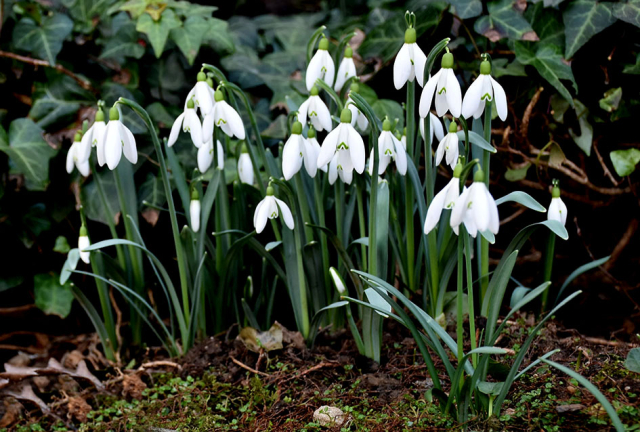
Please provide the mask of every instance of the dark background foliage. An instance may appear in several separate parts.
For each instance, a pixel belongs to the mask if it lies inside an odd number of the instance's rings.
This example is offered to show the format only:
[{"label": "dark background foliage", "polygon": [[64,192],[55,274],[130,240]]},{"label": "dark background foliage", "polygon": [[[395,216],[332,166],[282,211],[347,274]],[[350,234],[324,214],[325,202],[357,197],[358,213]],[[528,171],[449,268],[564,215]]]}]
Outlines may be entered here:
[{"label": "dark background foliage", "polygon": [[[215,6],[179,1],[52,0],[24,1],[2,0],[0,39],[0,326],[4,331],[53,325],[56,331],[69,331],[79,323],[91,329],[77,305],[65,321],[43,315],[33,304],[52,314],[69,315],[67,291],[50,283],[63,264],[68,244],[75,246],[79,227],[79,183],[88,219],[99,222],[119,215],[103,213],[95,203],[95,187],[76,174],[68,175],[63,167],[70,140],[85,119],[92,120],[98,98],[112,104],[120,95],[135,99],[148,110],[165,137],[203,61],[218,66],[251,95],[264,140],[275,149],[286,132],[287,96],[300,103],[305,92],[301,79],[306,60],[306,43],[315,29],[323,23],[334,42],[350,31],[357,32],[352,41],[363,93],[379,114],[402,118],[403,93],[393,89],[391,64],[403,38],[405,8],[417,12],[418,43],[425,52],[445,36],[452,39],[450,46],[457,60],[456,71],[465,89],[473,81],[483,51],[493,56],[494,74],[506,90],[510,106],[507,123],[494,122],[493,141],[499,151],[492,164],[492,191],[496,198],[516,189],[527,191],[542,203],[548,205],[551,180],[558,177],[569,212],[569,241],[556,243],[555,289],[573,269],[593,259],[612,255],[605,267],[581,277],[570,289],[582,289],[586,293],[565,311],[566,324],[595,335],[628,337],[636,332],[640,314],[638,288],[638,207],[636,163],[640,160],[637,133],[640,62],[640,1],[610,2],[546,0],[530,2],[519,0],[429,2],[376,0],[347,2],[255,1],[219,2]],[[161,249],[169,229],[166,219],[142,200],[161,206],[165,200],[143,124],[130,113],[124,119],[136,136],[141,157],[135,169],[144,234],[151,234]],[[533,238],[521,255],[516,277],[526,286],[537,285],[542,277],[539,264],[546,238]],[[518,228],[540,217],[513,207],[502,210],[503,226],[493,251],[496,257]],[[185,142],[178,142],[179,156],[188,169],[195,166],[195,150]],[[237,177],[233,153],[226,162],[228,183]],[[94,223],[94,237],[107,238],[106,224]]]}]

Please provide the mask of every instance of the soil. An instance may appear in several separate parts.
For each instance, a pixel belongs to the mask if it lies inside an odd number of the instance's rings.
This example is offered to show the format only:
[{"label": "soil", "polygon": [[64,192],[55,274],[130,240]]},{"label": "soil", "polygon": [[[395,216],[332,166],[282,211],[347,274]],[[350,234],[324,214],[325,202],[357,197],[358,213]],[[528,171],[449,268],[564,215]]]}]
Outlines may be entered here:
[{"label": "soil", "polygon": [[[314,347],[307,349],[298,333],[284,331],[283,349],[266,353],[251,352],[236,338],[237,328],[203,341],[182,358],[169,360],[161,350],[148,349],[126,367],[119,368],[107,364],[99,353],[95,335],[53,340],[46,356],[20,355],[10,361],[18,368],[44,367],[51,356],[56,358],[69,373],[48,372],[5,383],[3,401],[0,405],[0,431],[58,431],[69,430],[104,431],[174,431],[268,431],[326,430],[313,421],[313,412],[322,405],[337,406],[349,416],[348,424],[330,430],[394,431],[409,430],[437,431],[455,429],[455,423],[441,413],[427,395],[432,383],[413,340],[404,328],[390,322],[385,327],[382,361],[378,364],[358,354],[349,331],[319,333]],[[514,384],[499,416],[489,419],[474,418],[467,426],[469,430],[558,431],[611,431],[608,417],[592,395],[568,377],[549,367],[536,367]],[[551,320],[531,348],[523,365],[556,348],[561,350],[550,359],[568,366],[589,379],[612,401],[625,425],[638,427],[640,416],[640,375],[627,371],[623,363],[632,344],[586,337]],[[527,335],[530,323],[522,316],[504,331],[497,345],[516,350]],[[6,396],[6,392],[20,393],[26,383],[32,389],[39,402]],[[77,373],[83,360],[100,384]],[[444,371],[440,376],[446,387],[448,381]]]}]

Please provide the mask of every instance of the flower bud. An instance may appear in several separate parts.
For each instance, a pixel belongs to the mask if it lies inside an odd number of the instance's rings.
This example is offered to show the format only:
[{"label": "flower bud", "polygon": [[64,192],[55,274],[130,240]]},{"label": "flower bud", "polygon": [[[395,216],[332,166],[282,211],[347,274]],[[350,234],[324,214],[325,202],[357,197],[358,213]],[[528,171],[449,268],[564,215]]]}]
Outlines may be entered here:
[{"label": "flower bud", "polygon": [[318,96],[319,92],[318,88],[314,85],[311,89],[310,92],[310,96]]},{"label": "flower bud", "polygon": [[484,182],[485,177],[484,174],[483,170],[480,168],[478,168],[474,175],[474,182]]},{"label": "flower bud", "polygon": [[350,86],[350,92],[357,93],[359,92],[359,84],[356,82],[352,82],[352,84]]},{"label": "flower bud", "polygon": [[206,81],[207,77],[205,73],[202,71],[200,71],[197,75],[197,81],[199,82]]},{"label": "flower bud", "polygon": [[383,131],[391,131],[391,122],[388,118],[385,118],[384,122],[383,120]]},{"label": "flower bud", "polygon": [[338,272],[334,267],[330,267],[329,271],[337,291],[341,295],[345,293],[346,291],[346,287],[343,280]]},{"label": "flower bud", "polygon": [[74,142],[80,142],[82,139],[82,133],[79,131],[75,133],[74,138]]},{"label": "flower bud", "polygon": [[491,69],[492,71],[491,64],[488,60],[484,60],[481,62],[480,69],[480,73],[483,75],[487,75],[491,74]]},{"label": "flower bud", "polygon": [[97,122],[104,122],[105,116],[103,111],[100,107],[96,113],[95,117],[95,121]]},{"label": "flower bud", "polygon": [[187,108],[190,109],[195,109],[195,104],[193,100],[194,99],[189,99],[187,103]]},{"label": "flower bud", "polygon": [[555,183],[552,189],[552,198],[560,198],[561,194],[561,191],[558,185],[556,184]]},{"label": "flower bud", "polygon": [[345,58],[352,58],[353,54],[353,50],[352,49],[350,46],[346,46],[345,48],[344,55]]},{"label": "flower bud", "polygon": [[274,188],[270,185],[269,185],[266,190],[266,195],[269,196],[273,196],[274,194]]},{"label": "flower bud", "polygon": [[88,237],[88,233],[85,225],[82,223],[79,234],[78,245],[79,255],[82,261],[89,265],[90,261],[90,252],[84,252],[84,250],[90,246],[90,242]]},{"label": "flower bud", "polygon": [[302,124],[298,121],[297,121],[293,123],[291,130],[291,134],[300,135],[302,132]]},{"label": "flower bud", "polygon": [[109,119],[110,121],[119,120],[119,112],[116,107],[112,107],[109,111]]},{"label": "flower bud", "polygon": [[456,178],[460,178],[461,175],[463,170],[463,163],[462,165],[460,158],[454,169],[453,176]]},{"label": "flower bud", "polygon": [[312,125],[308,128],[307,138],[311,139],[316,138],[316,132]]},{"label": "flower bud", "polygon": [[216,90],[214,94],[214,96],[215,102],[219,102],[224,100],[224,95],[222,91],[220,90]]},{"label": "flower bud", "polygon": [[329,42],[327,38],[323,36],[320,41],[318,49],[321,50],[328,50],[329,46]]},{"label": "flower bud", "polygon": [[454,62],[454,58],[452,54],[448,52],[443,55],[441,65],[442,68],[450,69],[453,68]]},{"label": "flower bud", "polygon": [[340,118],[341,123],[351,123],[352,118],[352,114],[350,110],[348,108],[344,108],[341,113]]},{"label": "flower bud", "polygon": [[416,31],[414,28],[411,27],[406,29],[404,39],[405,44],[411,44],[416,43],[417,38]]},{"label": "flower bud", "polygon": [[214,83],[212,79],[213,78],[207,77],[206,81],[210,88],[214,88]]},{"label": "flower bud", "polygon": [[449,132],[452,133],[456,133],[458,129],[457,124],[455,121],[452,121],[449,126]]}]

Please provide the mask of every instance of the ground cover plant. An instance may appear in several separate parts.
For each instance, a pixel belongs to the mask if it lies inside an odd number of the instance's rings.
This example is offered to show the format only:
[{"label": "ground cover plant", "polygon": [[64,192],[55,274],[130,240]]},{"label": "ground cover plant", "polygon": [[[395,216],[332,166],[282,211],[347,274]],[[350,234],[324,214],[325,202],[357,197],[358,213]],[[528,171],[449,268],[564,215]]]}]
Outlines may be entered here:
[{"label": "ground cover plant", "polygon": [[[629,225],[618,240],[620,227],[580,217],[585,208],[619,208],[635,198],[634,170],[640,158],[628,125],[637,109],[636,80],[637,2],[440,2],[397,5],[388,2],[319,7],[315,13],[247,16],[231,10],[224,21],[216,7],[186,2],[76,2],[54,3],[4,2],[1,32],[12,35],[3,47],[3,91],[21,107],[3,110],[0,144],[6,166],[0,197],[4,240],[1,295],[33,296],[35,306],[47,314],[83,320],[85,333],[95,331],[95,363],[121,368],[158,346],[158,358],[187,358],[198,342],[233,328],[245,348],[258,353],[253,380],[271,366],[271,351],[282,350],[281,322],[299,332],[298,345],[317,346],[319,334],[348,332],[360,357],[385,364],[385,327],[406,328],[415,343],[412,359],[432,383],[422,392],[432,421],[467,430],[479,422],[503,421],[522,380],[539,369],[558,371],[600,405],[611,428],[623,430],[634,405],[613,402],[586,378],[554,347],[529,355],[549,320],[583,298],[575,283],[599,269],[625,300],[614,321],[633,336],[636,313],[634,254],[621,258],[633,243],[638,220],[618,211],[610,220]],[[45,366],[7,366],[0,382],[7,396],[36,403],[44,413],[53,415],[24,378],[59,373],[103,387],[82,361],[67,369],[52,360]],[[517,347],[501,345],[507,325],[527,311],[535,311]],[[23,270],[17,264],[34,255],[40,258]],[[635,351],[630,350],[627,368],[635,374]],[[17,328],[3,338],[31,334]],[[624,263],[615,277],[610,271],[615,262]],[[24,313],[19,306],[3,313]],[[523,400],[537,395],[516,393]]]}]

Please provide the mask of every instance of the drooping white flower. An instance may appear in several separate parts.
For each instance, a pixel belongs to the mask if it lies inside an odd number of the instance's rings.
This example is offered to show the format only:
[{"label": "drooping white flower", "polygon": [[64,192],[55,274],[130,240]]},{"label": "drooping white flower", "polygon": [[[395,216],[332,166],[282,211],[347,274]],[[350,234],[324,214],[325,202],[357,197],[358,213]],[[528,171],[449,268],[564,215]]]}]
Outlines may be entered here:
[{"label": "drooping white flower", "polygon": [[333,185],[339,176],[343,183],[347,184],[351,184],[353,177],[353,166],[350,155],[348,150],[343,149],[339,149],[331,159],[328,165],[328,179],[330,184]]},{"label": "drooping white flower", "polygon": [[302,136],[302,124],[296,120],[292,126],[291,135],[283,147],[282,168],[283,175],[286,180],[290,180],[301,168],[303,163],[309,176],[315,177],[318,167],[317,161],[319,149],[317,149]]},{"label": "drooping white flower", "polygon": [[185,103],[185,110],[187,109],[187,105],[190,100],[193,100],[195,107],[199,108],[202,114],[205,115],[209,114],[212,110],[214,106],[214,98],[213,91],[210,84],[207,81],[207,75],[202,71],[197,74],[197,83],[188,94]]},{"label": "drooping white flower", "polygon": [[332,267],[330,267],[329,271],[334,284],[336,288],[336,289],[340,295],[344,294],[346,291],[346,285],[336,268]]},{"label": "drooping white flower", "polygon": [[112,107],[109,112],[109,116],[110,120],[106,127],[103,137],[103,148],[98,147],[98,161],[101,157],[100,153],[102,149],[103,155],[102,161],[105,161],[110,170],[114,170],[119,163],[123,153],[128,160],[133,164],[137,163],[138,156],[135,139],[131,132],[120,120],[120,115],[116,107]]},{"label": "drooping white flower", "polygon": [[554,184],[552,191],[552,197],[551,202],[548,209],[547,218],[549,220],[555,220],[561,222],[563,226],[566,226],[567,214],[567,208],[565,204],[560,197],[561,193],[560,189],[556,181]]},{"label": "drooping white flower", "polygon": [[502,121],[505,121],[508,113],[506,95],[504,90],[500,84],[491,76],[491,65],[489,61],[485,60],[481,64],[479,77],[474,81],[468,89],[464,97],[462,104],[462,115],[466,118],[479,118],[484,111],[486,102],[490,101],[494,101],[498,115]]},{"label": "drooping white flower", "polygon": [[238,159],[238,174],[240,179],[242,183],[253,185],[254,183],[254,172],[253,167],[250,156],[247,151],[246,147],[243,146],[241,155]]},{"label": "drooping white flower", "polygon": [[335,74],[335,67],[331,56],[328,51],[329,45],[329,41],[323,36],[319,43],[318,49],[309,63],[306,73],[306,87],[309,92],[314,85],[317,79],[323,80],[328,86],[332,87]]},{"label": "drooping white flower", "polygon": [[435,157],[436,161],[436,166],[440,164],[446,153],[446,162],[452,169],[455,168],[458,160],[459,150],[457,131],[457,125],[455,121],[451,121],[449,128],[449,133],[440,142],[437,148]]},{"label": "drooping white flower", "polygon": [[318,90],[316,86],[313,86],[310,91],[310,95],[308,99],[299,106],[298,113],[298,119],[303,124],[307,124],[307,116],[316,130],[320,131],[324,130],[329,131],[332,129],[332,122],[331,115],[327,106],[318,94]]},{"label": "drooping white flower", "polygon": [[[210,140],[205,143],[198,149],[197,156],[197,160],[198,168],[201,173],[205,173],[209,168],[213,162],[214,156],[213,139],[211,136]],[[221,142],[217,139],[217,168],[221,170],[224,168],[224,151]]]},{"label": "drooping white flower", "polygon": [[356,76],[356,69],[355,64],[353,60],[353,51],[351,47],[347,46],[345,49],[344,56],[341,62],[336,76],[336,80],[334,88],[336,92],[340,92],[348,79]]},{"label": "drooping white flower", "polygon": [[203,131],[201,123],[195,109],[195,103],[192,99],[187,101],[187,106],[183,113],[177,117],[171,129],[167,145],[169,146],[173,146],[177,140],[181,128],[185,133],[189,132],[193,143],[199,149],[203,143]]},{"label": "drooping white flower", "polygon": [[[317,164],[319,168],[324,166],[337,156],[334,166],[338,170],[349,171],[349,177],[351,174],[351,170],[354,169],[360,174],[364,171],[365,165],[365,152],[363,140],[351,124],[352,116],[351,112],[348,108],[344,108],[341,114],[341,123],[332,131],[327,136],[324,140],[318,157]],[[330,164],[330,178],[332,169]]]},{"label": "drooping white flower", "polygon": [[74,165],[85,178],[90,174],[90,165],[89,161],[91,150],[91,144],[89,140],[82,136],[81,132],[77,132],[74,137],[74,141],[68,151],[66,161],[66,169],[69,174],[73,171]]},{"label": "drooping white flower", "polygon": [[80,259],[87,264],[91,263],[90,262],[90,251],[83,251],[90,246],[90,241],[88,237],[88,233],[85,225],[82,223],[80,230],[78,242],[78,247]]},{"label": "drooping white flower", "polygon": [[[321,149],[321,147],[317,139],[317,135],[315,129],[311,126],[310,126],[307,133],[307,141],[308,145],[312,148],[316,156],[316,162]],[[321,170],[321,171],[328,172],[328,164],[317,168]]]},{"label": "drooping white flower", "polygon": [[222,91],[218,89],[214,94],[215,104],[211,112],[205,116],[203,124],[203,136],[208,137],[212,136],[214,129],[214,125],[220,127],[224,133],[231,137],[235,136],[241,140],[245,139],[245,130],[240,116],[235,109],[228,104],[224,99],[224,95]]},{"label": "drooping white flower", "polygon": [[[434,133],[438,141],[442,141],[444,137],[444,129],[441,120],[435,115],[429,112],[430,124],[430,142],[433,142]],[[419,127],[421,135],[423,140],[425,139],[424,132],[424,128],[425,128],[423,119],[420,119],[419,123]]]},{"label": "drooping white flower", "polygon": [[[104,136],[104,132],[106,128],[105,117],[103,110],[99,108],[95,115],[95,119],[93,124],[87,131],[83,136],[83,140],[85,139],[89,141],[90,145],[93,147],[101,148],[103,144],[102,140]],[[100,165],[104,165],[104,161],[100,162],[100,159],[99,161],[98,161]]]},{"label": "drooping white flower", "polygon": [[190,214],[191,228],[194,233],[198,233],[200,226],[201,205],[200,201],[198,191],[194,188],[191,195],[190,208]]},{"label": "drooping white flower", "polygon": [[421,95],[419,107],[420,117],[425,118],[430,111],[431,105],[435,95],[435,106],[437,115],[441,117],[449,111],[456,118],[460,117],[462,101],[460,85],[453,71],[454,60],[452,54],[447,52],[442,59],[442,68],[433,76],[427,82]]},{"label": "drooping white flower", "polygon": [[[393,160],[395,161],[398,171],[401,175],[405,175],[407,170],[407,159],[406,150],[400,141],[395,137],[391,131],[391,122],[386,118],[383,123],[383,130],[378,139],[379,158],[378,175],[382,175],[385,171],[389,163]],[[368,170],[369,174],[373,176],[374,157],[373,148],[370,153]]]},{"label": "drooping white flower", "polygon": [[458,233],[460,223],[464,223],[467,230],[470,235],[475,238],[478,232],[490,231],[494,235],[498,233],[500,224],[497,206],[492,196],[488,190],[484,182],[484,174],[482,170],[478,169],[475,174],[473,184],[461,194],[455,202],[453,208],[451,215],[450,224],[456,234]]},{"label": "drooping white flower", "polygon": [[427,58],[416,42],[416,32],[414,28],[410,26],[405,32],[405,42],[398,53],[394,62],[394,85],[397,90],[401,89],[407,81],[413,81],[416,76],[420,86],[424,86],[424,70]]},{"label": "drooping white flower", "polygon": [[453,176],[449,183],[434,197],[428,209],[424,226],[424,233],[427,234],[433,230],[439,221],[443,210],[446,209],[452,209],[460,194],[460,177],[463,167],[459,162],[454,170]]},{"label": "drooping white flower", "polygon": [[274,190],[272,186],[268,186],[266,192],[266,196],[256,207],[253,220],[255,229],[258,234],[262,232],[264,229],[268,220],[271,219],[277,218],[281,212],[285,223],[289,229],[293,230],[295,225],[291,211],[286,203],[274,196]]}]

